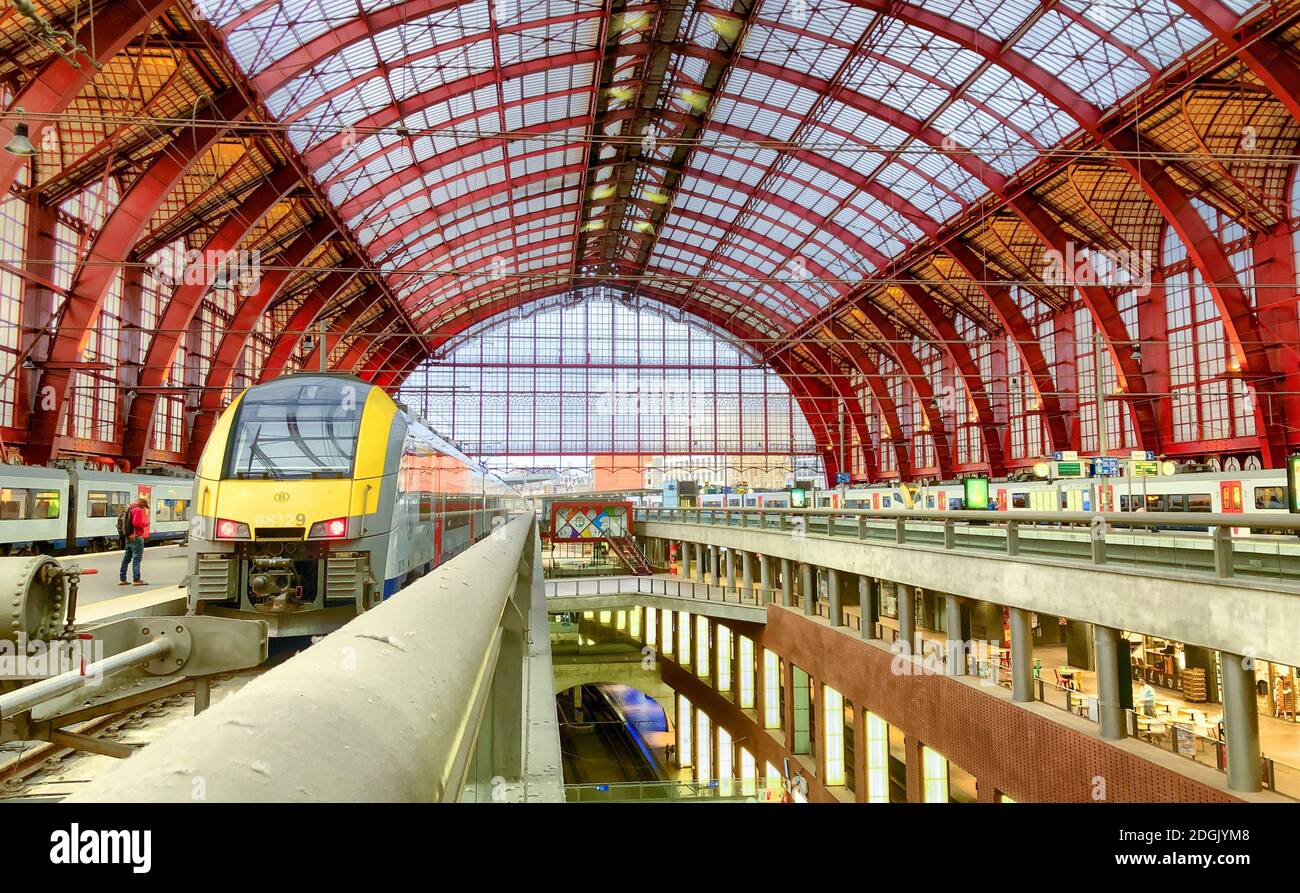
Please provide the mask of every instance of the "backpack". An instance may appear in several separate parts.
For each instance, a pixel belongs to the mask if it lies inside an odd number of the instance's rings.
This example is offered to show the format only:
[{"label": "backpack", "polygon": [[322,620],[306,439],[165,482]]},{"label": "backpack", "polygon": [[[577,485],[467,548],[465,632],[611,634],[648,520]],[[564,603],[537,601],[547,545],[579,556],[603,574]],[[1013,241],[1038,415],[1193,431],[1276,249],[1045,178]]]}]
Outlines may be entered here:
[{"label": "backpack", "polygon": [[128,506],[117,516],[117,531],[119,536],[126,537],[130,536],[134,534],[134,526],[131,519],[131,514],[133,510],[134,506]]}]

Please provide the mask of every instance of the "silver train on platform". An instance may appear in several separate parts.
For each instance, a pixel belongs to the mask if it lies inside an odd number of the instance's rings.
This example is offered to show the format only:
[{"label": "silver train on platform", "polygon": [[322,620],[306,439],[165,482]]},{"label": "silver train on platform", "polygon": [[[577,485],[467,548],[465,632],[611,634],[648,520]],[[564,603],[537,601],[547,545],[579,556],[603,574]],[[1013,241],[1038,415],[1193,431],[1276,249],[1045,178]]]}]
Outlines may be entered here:
[{"label": "silver train on platform", "polygon": [[[1019,509],[1038,511],[1176,512],[1283,516],[1288,515],[1294,498],[1285,469],[1206,472],[1198,471],[1146,476],[1093,477],[1053,480],[990,480],[988,487],[988,510],[997,511]],[[761,490],[744,493],[703,493],[691,498],[694,505],[705,508],[828,508],[948,511],[965,508],[963,480],[940,483],[853,485],[835,489],[785,490]],[[662,498],[657,492],[641,495],[640,505],[661,506]]]},{"label": "silver train on platform", "polygon": [[117,517],[124,508],[141,497],[149,498],[151,507],[150,544],[183,540],[189,532],[193,489],[193,474],[161,468],[157,473],[131,473],[83,468],[5,465],[0,467],[0,555],[59,554],[77,551],[99,551],[118,548]]}]

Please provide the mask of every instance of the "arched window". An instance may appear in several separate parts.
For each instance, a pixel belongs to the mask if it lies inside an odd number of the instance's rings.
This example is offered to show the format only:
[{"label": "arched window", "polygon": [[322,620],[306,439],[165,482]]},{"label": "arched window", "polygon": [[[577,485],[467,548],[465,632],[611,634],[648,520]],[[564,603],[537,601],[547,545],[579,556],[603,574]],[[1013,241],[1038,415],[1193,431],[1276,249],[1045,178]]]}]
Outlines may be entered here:
[{"label": "arched window", "polygon": [[[120,269],[114,275],[81,358],[88,367],[74,373],[65,433],[69,436],[111,442],[116,439],[116,428],[120,407],[117,378],[121,365],[122,297],[123,273]],[[58,209],[55,228],[53,277],[63,300],[72,286],[78,265],[85,257],[92,242],[120,197],[116,181],[110,178],[92,185],[65,200]]]},{"label": "arched window", "polygon": [[[27,219],[27,202],[23,197],[11,193],[0,198],[0,426],[13,426],[17,388],[16,364],[23,345],[21,336],[24,281],[21,274],[26,257]],[[16,182],[17,187],[25,187],[29,178],[28,168],[24,166],[20,170]],[[7,88],[0,92],[0,103],[7,108],[12,98],[11,91]],[[53,125],[46,130],[55,131]]]},{"label": "arched window", "polygon": [[[1169,344],[1169,359],[1174,441],[1193,442],[1254,436],[1255,429],[1251,390],[1240,377],[1238,365],[1226,339],[1220,311],[1200,272],[1192,265],[1182,241],[1172,227],[1167,227],[1162,246],[1166,315]],[[1192,199],[1198,211],[1226,247],[1241,284],[1253,305],[1253,255],[1240,225],[1198,200]]]},{"label": "arched window", "polygon": [[652,486],[666,473],[682,476],[702,470],[714,475],[711,482],[782,488],[789,476],[819,473],[816,446],[799,408],[778,374],[757,364],[744,348],[716,334],[709,324],[688,315],[672,316],[652,303],[635,309],[598,289],[579,303],[549,302],[523,315],[488,320],[453,342],[440,358],[416,370],[402,388],[402,398],[471,454],[532,468],[583,465],[620,471]]}]

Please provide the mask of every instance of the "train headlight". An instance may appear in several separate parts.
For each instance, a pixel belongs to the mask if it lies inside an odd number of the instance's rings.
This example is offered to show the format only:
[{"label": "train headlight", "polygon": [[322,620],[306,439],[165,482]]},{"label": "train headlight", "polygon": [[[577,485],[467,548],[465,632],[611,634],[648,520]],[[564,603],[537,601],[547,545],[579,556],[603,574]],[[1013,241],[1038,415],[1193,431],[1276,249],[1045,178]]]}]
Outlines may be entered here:
[{"label": "train headlight", "polygon": [[246,523],[225,519],[217,519],[215,527],[215,538],[232,540],[237,539],[251,539],[250,529]]},{"label": "train headlight", "polygon": [[307,539],[342,539],[347,537],[347,518],[341,517],[314,523],[310,529]]}]

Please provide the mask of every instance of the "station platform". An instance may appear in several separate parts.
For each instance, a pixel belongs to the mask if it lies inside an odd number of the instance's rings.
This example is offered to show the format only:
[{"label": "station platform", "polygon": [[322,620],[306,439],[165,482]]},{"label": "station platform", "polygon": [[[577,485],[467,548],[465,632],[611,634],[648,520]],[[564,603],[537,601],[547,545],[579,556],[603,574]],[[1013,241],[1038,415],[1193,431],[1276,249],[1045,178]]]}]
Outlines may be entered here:
[{"label": "station platform", "polygon": [[78,590],[79,609],[104,601],[142,593],[169,590],[182,592],[188,569],[186,547],[179,545],[148,546],[144,551],[142,562],[142,577],[149,585],[137,587],[119,585],[119,573],[123,552],[119,550],[62,556],[58,560],[65,566],[77,565],[84,569],[95,570],[95,575],[82,575]]}]

